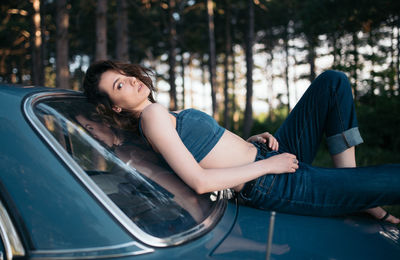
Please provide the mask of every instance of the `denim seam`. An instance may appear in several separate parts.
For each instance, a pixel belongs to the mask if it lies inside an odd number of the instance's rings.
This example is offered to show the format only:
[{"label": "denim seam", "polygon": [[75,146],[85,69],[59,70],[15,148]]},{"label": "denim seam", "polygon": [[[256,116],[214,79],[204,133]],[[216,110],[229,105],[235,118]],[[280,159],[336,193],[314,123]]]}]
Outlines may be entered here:
[{"label": "denim seam", "polygon": [[[302,137],[304,133],[306,127],[305,126],[308,124],[304,124],[304,127],[302,129],[300,134],[297,140],[297,147],[300,147],[300,142],[303,138]],[[306,120],[306,122],[308,118],[311,118],[311,116],[309,115],[313,114],[313,111],[316,110],[316,107],[313,107],[312,111],[309,112]]]},{"label": "denim seam", "polygon": [[276,175],[274,175],[273,179],[268,190],[266,194],[270,194],[271,191],[273,186],[276,179]]},{"label": "denim seam", "polygon": [[[301,147],[300,144],[300,142],[303,138],[302,137],[304,133],[305,129],[305,126],[308,124],[304,124],[303,129],[302,127],[301,132],[299,136],[296,141],[297,143],[297,147]],[[310,116],[312,113],[312,111],[310,111],[307,117],[307,118],[311,118]],[[313,110],[315,109],[314,107]],[[297,150],[296,152],[298,152]],[[307,122],[307,119],[306,120]]]},{"label": "denim seam", "polygon": [[[335,99],[335,103],[339,119],[341,128],[342,129],[341,132],[346,131],[343,129],[345,129],[341,115],[340,110],[339,103],[338,105],[338,100],[339,100],[337,95],[337,91],[334,92]],[[346,142],[347,144],[347,139]]]}]

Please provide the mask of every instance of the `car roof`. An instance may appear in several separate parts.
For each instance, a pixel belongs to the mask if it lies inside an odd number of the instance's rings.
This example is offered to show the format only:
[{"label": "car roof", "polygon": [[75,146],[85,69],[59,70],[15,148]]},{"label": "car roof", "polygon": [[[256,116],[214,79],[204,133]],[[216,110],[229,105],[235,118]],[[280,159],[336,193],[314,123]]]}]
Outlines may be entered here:
[{"label": "car roof", "polygon": [[39,86],[32,86],[34,85],[28,86],[19,85],[5,84],[0,84],[0,93],[2,94],[6,94],[21,98],[21,99],[29,95],[36,93],[42,92],[65,93],[78,94],[82,94],[82,92],[78,91],[63,89],[47,87]]}]

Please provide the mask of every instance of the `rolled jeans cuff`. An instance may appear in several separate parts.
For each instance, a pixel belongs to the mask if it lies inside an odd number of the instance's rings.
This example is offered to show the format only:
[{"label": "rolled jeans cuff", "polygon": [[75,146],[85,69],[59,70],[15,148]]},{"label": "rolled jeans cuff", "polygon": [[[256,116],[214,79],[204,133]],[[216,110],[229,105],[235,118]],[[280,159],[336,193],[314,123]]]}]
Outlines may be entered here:
[{"label": "rolled jeans cuff", "polygon": [[349,129],[341,133],[328,137],[327,140],[328,149],[331,155],[334,155],[340,153],[353,146],[363,143],[363,140],[360,134],[358,127],[354,127],[354,128]]}]

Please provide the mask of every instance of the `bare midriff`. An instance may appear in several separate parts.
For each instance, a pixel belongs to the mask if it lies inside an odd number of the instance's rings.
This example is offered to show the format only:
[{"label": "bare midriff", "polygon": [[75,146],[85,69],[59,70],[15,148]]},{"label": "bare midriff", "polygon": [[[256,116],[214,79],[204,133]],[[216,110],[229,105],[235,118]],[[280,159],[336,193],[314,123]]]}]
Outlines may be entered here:
[{"label": "bare midriff", "polygon": [[[210,152],[199,162],[200,166],[204,168],[226,168],[245,165],[254,162],[257,154],[257,148],[252,144],[242,139],[242,138],[226,129],[224,133],[220,139]],[[235,191],[239,192],[243,188],[245,183],[232,187]],[[170,115],[171,121],[176,129],[176,119],[174,116]],[[178,113],[181,111],[177,111]]]},{"label": "bare midriff", "polygon": [[[257,152],[257,148],[252,144],[244,140],[240,137],[233,133],[227,130],[226,129],[224,133],[218,142],[211,151],[207,154],[205,158],[201,160],[199,164],[204,168],[226,168],[239,166],[251,163],[255,160]],[[236,191],[240,191],[243,187],[245,183],[232,187]]]}]

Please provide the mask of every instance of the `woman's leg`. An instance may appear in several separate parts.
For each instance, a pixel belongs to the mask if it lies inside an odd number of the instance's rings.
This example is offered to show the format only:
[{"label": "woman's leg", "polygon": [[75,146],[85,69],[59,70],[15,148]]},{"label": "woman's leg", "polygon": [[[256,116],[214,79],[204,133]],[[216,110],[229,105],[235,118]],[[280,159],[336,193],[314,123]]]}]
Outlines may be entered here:
[{"label": "woman's leg", "polygon": [[[274,179],[270,181],[271,175],[265,175],[266,182],[272,184],[270,185],[255,185],[251,200],[251,205],[258,208],[288,213],[309,215],[330,216],[341,215],[378,207],[380,205],[387,205],[400,204],[400,165],[387,165],[366,167],[350,168],[323,168],[311,166],[304,163],[300,163],[300,167],[294,174],[286,174],[274,175]],[[259,180],[260,184],[265,181]]]},{"label": "woman's leg", "polygon": [[[352,147],[340,153],[332,156],[333,163],[336,168],[356,167],[355,153],[355,149],[356,148]],[[400,219],[397,218],[390,214],[388,216],[387,213],[382,207],[374,207],[376,208],[371,208],[364,211],[378,219],[383,219],[391,223],[396,224],[400,223]]]},{"label": "woman's leg", "polygon": [[327,135],[327,141],[329,150],[332,155],[340,153],[349,148],[363,142],[358,130],[358,123],[356,117],[354,103],[349,81],[345,74],[337,71],[326,71],[315,79],[291,112],[286,120],[278,130],[275,135],[279,143],[279,148],[280,152],[287,152],[295,154],[301,161],[311,164],[314,159],[323,135]]},{"label": "woman's leg", "polygon": [[331,156],[332,158],[333,164],[335,168],[341,168],[352,167],[356,167],[355,151],[355,147],[354,146],[350,148],[349,148],[342,152]]},{"label": "woman's leg", "polygon": [[[325,133],[328,137],[328,144],[334,165],[339,168],[356,166],[354,146],[362,142],[362,139],[358,131],[357,123],[353,99],[349,82],[346,76],[342,73],[334,71],[327,71],[319,76],[311,85],[279,130],[277,131],[276,136],[280,144],[280,151],[293,153],[297,155],[301,161],[308,163],[312,162],[319,146],[321,138]],[[382,208],[377,207],[368,210],[369,213],[378,218],[385,213]],[[388,221],[395,222],[398,220],[389,218]]]}]

